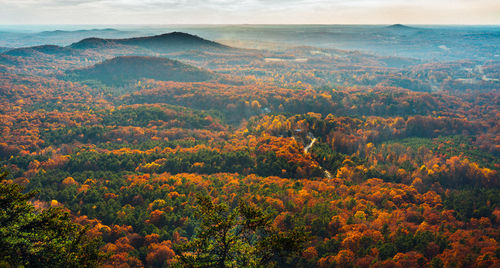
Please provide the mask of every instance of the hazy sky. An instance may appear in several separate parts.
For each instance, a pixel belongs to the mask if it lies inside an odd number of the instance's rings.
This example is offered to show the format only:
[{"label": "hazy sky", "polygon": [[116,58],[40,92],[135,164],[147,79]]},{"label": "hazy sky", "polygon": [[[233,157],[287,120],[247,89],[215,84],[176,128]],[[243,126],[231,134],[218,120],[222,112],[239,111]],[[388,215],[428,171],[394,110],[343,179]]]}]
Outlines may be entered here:
[{"label": "hazy sky", "polygon": [[0,0],[0,24],[246,24],[369,24],[390,24],[394,23],[423,24],[500,24],[500,0],[336,0]]}]

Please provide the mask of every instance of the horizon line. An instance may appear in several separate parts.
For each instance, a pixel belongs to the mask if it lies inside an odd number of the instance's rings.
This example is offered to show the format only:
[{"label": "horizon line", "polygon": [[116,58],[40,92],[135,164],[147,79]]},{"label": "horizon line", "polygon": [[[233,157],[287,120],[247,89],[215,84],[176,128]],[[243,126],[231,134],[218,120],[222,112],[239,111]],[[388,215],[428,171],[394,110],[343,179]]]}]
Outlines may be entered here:
[{"label": "horizon line", "polygon": [[324,23],[155,23],[149,24],[139,23],[135,24],[135,23],[130,24],[122,23],[111,24],[107,23],[84,23],[74,24],[68,23],[46,24],[22,24],[0,23],[0,26],[54,26],[58,25],[67,26],[79,26],[104,25],[127,26],[173,26],[180,25],[197,26],[202,25],[225,26],[254,26],[252,25],[262,26],[285,25],[283,26],[291,25],[289,26],[298,25],[325,26],[344,25],[362,26],[371,25],[376,26],[381,25],[409,25],[432,26],[500,26],[500,24],[480,24],[482,23],[474,24],[446,23],[433,24],[431,23],[330,23],[332,24]]}]

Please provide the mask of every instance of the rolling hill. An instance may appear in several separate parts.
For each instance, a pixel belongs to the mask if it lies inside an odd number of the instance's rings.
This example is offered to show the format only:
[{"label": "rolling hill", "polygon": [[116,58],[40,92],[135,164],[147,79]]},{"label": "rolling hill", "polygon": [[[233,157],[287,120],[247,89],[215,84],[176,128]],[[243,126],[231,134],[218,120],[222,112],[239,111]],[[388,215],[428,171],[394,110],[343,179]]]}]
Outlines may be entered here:
[{"label": "rolling hill", "polygon": [[79,54],[79,51],[75,51],[75,50],[67,47],[63,47],[54,45],[43,45],[41,46],[27,47],[11,49],[3,53],[10,56],[32,56],[37,54],[40,53],[48,55],[61,56],[67,56],[72,55]]},{"label": "rolling hill", "polygon": [[126,31],[123,31],[111,28],[105,28],[103,29],[88,29],[69,31],[65,30],[43,31],[39,33],[38,33],[34,35],[49,37],[74,36],[80,36],[85,35],[89,36],[104,35],[110,35],[114,34],[127,33]]},{"label": "rolling hill", "polygon": [[165,34],[153,36],[121,39],[112,39],[90,38],[84,39],[69,46],[75,49],[90,49],[103,48],[121,45],[139,47],[149,49],[158,52],[171,52],[200,49],[206,50],[213,49],[226,49],[230,48],[216,42],[210,41],[197,36],[179,32],[174,32]]},{"label": "rolling hill", "polygon": [[165,81],[190,82],[197,82],[206,81],[212,79],[215,75],[211,72],[189,65],[182,63],[178,61],[165,58],[142,56],[120,56],[86,68],[73,70],[67,72],[67,77],[72,80],[84,81],[85,80],[95,80],[107,85],[123,85],[129,82],[146,78]]}]

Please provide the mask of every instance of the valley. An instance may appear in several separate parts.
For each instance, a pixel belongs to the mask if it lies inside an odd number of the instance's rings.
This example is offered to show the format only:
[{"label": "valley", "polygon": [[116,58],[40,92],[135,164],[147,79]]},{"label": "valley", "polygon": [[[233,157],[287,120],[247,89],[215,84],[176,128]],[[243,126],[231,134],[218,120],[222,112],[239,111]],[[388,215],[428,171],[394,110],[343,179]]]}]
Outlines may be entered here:
[{"label": "valley", "polygon": [[[0,253],[0,265],[14,263],[28,267],[34,263],[19,263],[10,257],[19,249],[30,253],[34,260],[72,250],[71,245],[81,245],[77,255],[64,255],[64,262],[94,260],[89,267],[210,267],[220,262],[220,248],[226,248],[223,265],[227,267],[491,267],[499,266],[500,186],[500,66],[497,28],[386,26],[180,26],[166,33],[150,26],[139,29],[92,29],[0,34],[0,174],[3,196],[15,196],[34,210],[25,219],[56,210],[66,213],[66,230],[80,230],[58,237],[39,243],[16,222],[0,227],[0,245],[13,250]],[[65,240],[57,250],[43,248],[45,242]],[[12,220],[0,212],[0,221]],[[222,44],[219,39],[234,40]]]}]

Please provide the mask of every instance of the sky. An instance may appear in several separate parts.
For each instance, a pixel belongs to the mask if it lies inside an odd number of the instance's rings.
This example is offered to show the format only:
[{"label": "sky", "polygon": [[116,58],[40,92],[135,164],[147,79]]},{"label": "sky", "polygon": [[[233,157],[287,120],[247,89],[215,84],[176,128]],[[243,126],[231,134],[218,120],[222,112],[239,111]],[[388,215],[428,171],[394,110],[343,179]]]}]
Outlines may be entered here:
[{"label": "sky", "polygon": [[395,23],[412,24],[471,24],[475,25],[484,24],[500,25],[500,0],[0,0],[0,24],[123,24],[391,24]]}]

